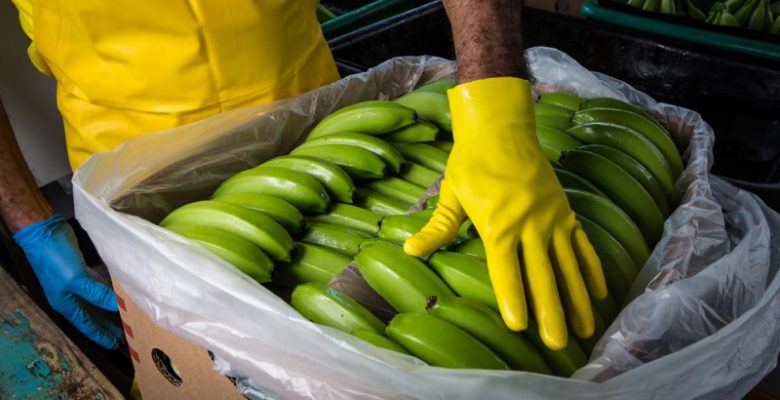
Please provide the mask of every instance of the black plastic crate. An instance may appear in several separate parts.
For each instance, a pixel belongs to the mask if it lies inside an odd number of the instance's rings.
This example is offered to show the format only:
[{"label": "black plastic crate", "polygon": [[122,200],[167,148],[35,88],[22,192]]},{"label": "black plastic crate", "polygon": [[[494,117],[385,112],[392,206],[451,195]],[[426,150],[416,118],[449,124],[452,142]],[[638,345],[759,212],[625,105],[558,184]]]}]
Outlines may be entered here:
[{"label": "black plastic crate", "polygon": [[[550,46],[564,51],[586,67],[623,80],[659,100],[698,111],[714,129],[716,136],[714,173],[746,182],[775,209],[780,209],[780,87],[780,64],[774,61],[697,45],[630,29],[529,8],[524,9],[523,32],[526,46]],[[449,21],[440,2],[432,2],[402,14],[386,19],[330,41],[331,48],[338,59],[365,67],[373,66],[389,58],[404,55],[433,55],[454,59]]]}]

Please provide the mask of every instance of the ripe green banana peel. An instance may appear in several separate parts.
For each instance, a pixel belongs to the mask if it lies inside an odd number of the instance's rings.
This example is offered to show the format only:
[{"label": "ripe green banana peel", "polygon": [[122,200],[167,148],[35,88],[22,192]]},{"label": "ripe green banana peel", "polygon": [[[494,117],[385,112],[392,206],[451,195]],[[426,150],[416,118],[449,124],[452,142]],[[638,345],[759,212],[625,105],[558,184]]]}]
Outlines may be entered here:
[{"label": "ripe green banana peel", "polygon": [[385,336],[369,330],[359,329],[352,332],[352,335],[376,346],[397,352],[403,354],[412,355],[397,343]]},{"label": "ripe green banana peel", "polygon": [[597,154],[579,150],[572,150],[562,153],[561,162],[568,170],[578,173],[596,185],[609,196],[611,200],[627,213],[640,229],[644,237],[649,244],[655,244],[661,238],[663,231],[664,217],[652,198],[638,182],[616,164]]},{"label": "ripe green banana peel", "polygon": [[383,159],[375,154],[363,148],[355,146],[342,144],[331,144],[317,143],[313,146],[307,146],[303,145],[293,150],[290,154],[295,155],[309,156],[331,162],[337,165],[346,171],[352,178],[359,179],[379,179],[385,176],[391,169]]},{"label": "ripe green banana peel", "polygon": [[506,370],[510,367],[497,355],[482,343],[458,327],[450,323],[431,315],[411,313],[402,313],[397,315],[391,320],[386,329],[387,335],[414,355],[433,366],[452,368],[471,368]]},{"label": "ripe green banana peel", "polygon": [[233,265],[241,271],[262,284],[271,280],[271,274],[274,269],[274,264],[272,260],[251,242],[231,233],[209,227],[182,225],[168,225],[166,228],[182,236],[195,241],[217,256]]},{"label": "ripe green banana peel", "polygon": [[436,91],[426,91],[413,91],[394,100],[394,102],[412,109],[421,117],[433,123],[443,130],[452,131],[452,120],[447,95]]},{"label": "ripe green banana peel", "polygon": [[313,282],[297,286],[292,293],[291,305],[302,315],[313,322],[334,328],[349,333],[359,330],[366,330],[382,335],[386,325],[364,307],[346,295],[333,288],[329,287],[325,283]]},{"label": "ripe green banana peel", "polygon": [[303,149],[320,145],[330,145],[335,144],[359,147],[372,153],[379,157],[396,173],[400,172],[401,166],[405,160],[398,150],[389,143],[378,137],[360,133],[346,132],[329,134],[313,140],[308,141],[297,147],[297,149]]},{"label": "ripe green banana peel", "polygon": [[328,213],[313,216],[308,218],[309,221],[331,224],[362,232],[372,236],[378,235],[380,223],[382,219],[381,215],[374,213],[364,208],[349,204],[337,203],[332,206]]},{"label": "ripe green banana peel", "polygon": [[188,226],[196,226],[224,231],[240,237],[252,243],[275,260],[282,261],[289,261],[294,247],[293,241],[288,232],[279,224],[269,217],[259,212],[240,206],[228,203],[207,200],[187,204],[173,211],[159,224],[163,227],[174,226],[190,227]]},{"label": "ripe green banana peel", "polygon": [[466,332],[484,344],[505,361],[510,367],[514,369],[547,374],[552,374],[551,370],[540,354],[524,335],[507,329],[499,314],[482,304],[460,297],[441,297],[431,296],[428,300],[427,313],[452,324]]},{"label": "ripe green banana peel", "polygon": [[297,253],[296,257],[290,262],[281,264],[274,270],[272,282],[281,286],[293,288],[303,283],[316,282],[327,283],[342,271],[352,261],[349,257],[332,250],[322,247],[306,243],[296,242]]},{"label": "ripe green banana peel", "polygon": [[649,256],[649,248],[642,235],[641,231],[629,216],[615,204],[606,198],[587,192],[575,189],[564,188],[572,210],[578,215],[589,219],[603,228],[621,243],[631,257],[637,269],[641,268]]},{"label": "ripe green banana peel", "polygon": [[490,279],[486,262],[468,255],[449,251],[437,251],[428,260],[428,264],[459,296],[476,301],[498,311],[498,306],[495,294]]},{"label": "ripe green banana peel", "polygon": [[277,222],[287,230],[292,233],[297,233],[301,231],[304,225],[303,216],[300,211],[289,203],[281,199],[271,196],[249,193],[233,193],[224,195],[214,198],[213,200],[241,206],[263,213]]},{"label": "ripe green banana peel", "polygon": [[396,103],[388,101],[366,101],[342,108],[323,119],[310,133],[307,140],[312,140],[332,133],[351,132],[357,132],[374,135],[388,133],[412,124],[416,121],[416,114],[414,110]]},{"label": "ripe green banana peel", "polygon": [[276,197],[286,201],[302,211],[315,212],[324,212],[327,208],[331,198],[319,182],[308,174],[284,168],[260,166],[236,174],[221,184],[212,197],[217,198],[227,194],[244,193],[260,194]]},{"label": "ripe green banana peel", "polygon": [[626,127],[635,131],[643,135],[659,150],[670,166],[673,177],[677,177],[683,171],[683,164],[678,151],[668,132],[653,119],[649,120],[643,115],[622,109],[598,108],[594,108],[579,111],[572,116],[572,123],[575,125],[591,122],[606,122]]},{"label": "ripe green banana peel", "polygon": [[287,155],[278,157],[268,161],[262,164],[263,166],[285,168],[295,171],[307,173],[320,182],[332,197],[341,202],[348,203],[352,203],[356,194],[356,187],[348,173],[338,166],[330,162],[317,158],[306,156]]},{"label": "ripe green banana peel", "polygon": [[401,248],[386,241],[380,240],[374,240],[364,244],[358,254],[354,259],[358,269],[370,287],[390,304],[396,310],[400,312],[411,312],[424,313],[428,296],[453,295],[452,291],[436,274],[417,258],[406,255]]},{"label": "ripe green banana peel", "polygon": [[351,257],[357,254],[361,245],[366,239],[370,239],[371,235],[355,230],[347,229],[342,226],[319,222],[310,222],[305,235],[301,239],[302,242],[318,245],[338,252],[347,256]]}]

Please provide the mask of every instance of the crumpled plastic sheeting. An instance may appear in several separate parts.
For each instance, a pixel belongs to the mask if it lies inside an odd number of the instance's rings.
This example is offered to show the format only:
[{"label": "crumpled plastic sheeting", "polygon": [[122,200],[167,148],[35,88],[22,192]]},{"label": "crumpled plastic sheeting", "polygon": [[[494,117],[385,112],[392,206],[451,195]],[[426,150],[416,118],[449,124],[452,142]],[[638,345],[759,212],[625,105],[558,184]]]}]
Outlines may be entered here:
[{"label": "crumpled plastic sheeting", "polygon": [[393,59],[364,74],[353,76],[290,100],[223,114],[194,124],[134,140],[112,152],[96,155],[77,171],[73,179],[77,218],[89,233],[114,278],[130,296],[157,324],[215,352],[218,370],[239,377],[238,387],[253,398],[418,398],[423,399],[482,398],[509,399],[740,398],[774,366],[780,343],[780,282],[775,275],[780,261],[780,217],[752,195],[708,174],[712,159],[713,132],[697,113],[657,102],[620,81],[587,71],[563,53],[549,48],[529,48],[527,56],[539,92],[553,88],[574,91],[584,97],[605,96],[627,99],[649,109],[668,125],[684,153],[688,166],[676,186],[683,202],[666,222],[664,235],[634,284],[631,301],[598,344],[590,363],[569,379],[512,371],[453,370],[429,367],[417,359],[380,349],[339,331],[308,322],[280,298],[198,246],[154,224],[172,209],[191,200],[206,198],[219,182],[232,174],[290,149],[318,120],[335,109],[364,99],[393,98],[423,82],[453,74],[453,63],[426,57]]}]

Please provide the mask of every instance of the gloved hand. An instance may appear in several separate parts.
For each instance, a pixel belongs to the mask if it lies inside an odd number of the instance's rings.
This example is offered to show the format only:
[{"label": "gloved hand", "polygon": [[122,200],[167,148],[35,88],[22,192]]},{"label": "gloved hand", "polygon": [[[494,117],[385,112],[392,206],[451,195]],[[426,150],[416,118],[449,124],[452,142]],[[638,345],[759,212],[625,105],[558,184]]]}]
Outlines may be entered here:
[{"label": "gloved hand", "polygon": [[84,334],[100,345],[108,349],[116,348],[122,335],[121,329],[109,322],[103,320],[89,311],[87,302],[109,311],[118,311],[115,295],[109,287],[90,278],[85,271],[85,264],[77,243],[74,231],[61,216],[55,215],[47,219],[30,225],[20,230],[14,235],[14,239],[24,251],[40,283],[51,306],[66,318]]},{"label": "gloved hand", "polygon": [[607,289],[600,261],[570,207],[561,186],[536,137],[532,95],[529,82],[518,78],[489,78],[460,85],[448,91],[453,123],[454,145],[442,183],[438,205],[431,219],[421,231],[406,241],[404,248],[409,255],[420,256],[428,254],[453,240],[462,221],[469,215],[484,242],[490,276],[502,316],[508,327],[516,331],[525,330],[528,322],[526,296],[533,308],[542,339],[552,349],[564,349],[568,340],[564,308],[571,328],[577,336],[588,337],[594,333],[594,319],[589,296],[600,299],[606,297]]}]

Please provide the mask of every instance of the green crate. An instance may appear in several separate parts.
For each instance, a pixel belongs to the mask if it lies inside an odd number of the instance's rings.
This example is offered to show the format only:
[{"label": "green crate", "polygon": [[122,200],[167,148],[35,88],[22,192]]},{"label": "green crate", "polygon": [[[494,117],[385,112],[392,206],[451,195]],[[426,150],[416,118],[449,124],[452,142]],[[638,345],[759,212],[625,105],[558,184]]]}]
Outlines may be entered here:
[{"label": "green crate", "polygon": [[351,32],[373,23],[411,9],[418,5],[419,0],[377,0],[328,20],[321,24],[323,33],[328,40],[338,36]]},{"label": "green crate", "polygon": [[[710,30],[688,25],[655,19],[651,17],[635,15],[604,7],[599,5],[597,0],[588,0],[581,6],[581,11],[586,17],[605,22],[639,30],[708,46],[752,55],[780,61],[780,41],[773,43],[761,40]],[[698,0],[695,4],[699,5]]]}]

